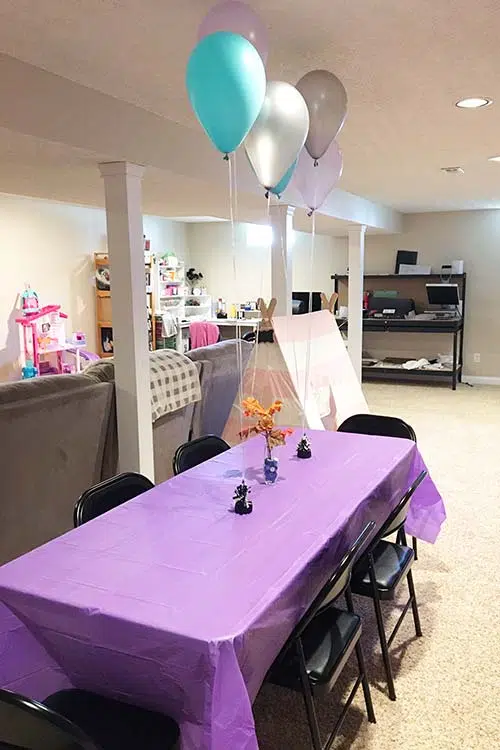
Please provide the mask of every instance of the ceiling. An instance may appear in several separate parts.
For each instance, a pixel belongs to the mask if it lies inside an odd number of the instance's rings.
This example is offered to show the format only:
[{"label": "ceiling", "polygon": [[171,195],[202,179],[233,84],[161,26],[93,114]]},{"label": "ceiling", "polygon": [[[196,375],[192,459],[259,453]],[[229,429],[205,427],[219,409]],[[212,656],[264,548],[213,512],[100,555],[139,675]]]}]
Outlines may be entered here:
[{"label": "ceiling", "polygon": [[[500,57],[498,53],[500,18],[497,0],[310,0],[306,4],[291,0],[251,0],[269,28],[271,46],[267,78],[295,81],[309,69],[325,66],[342,78],[349,95],[349,116],[339,139],[344,155],[345,167],[340,188],[406,212],[500,207],[500,164],[489,163],[486,158],[500,152]],[[200,129],[188,105],[184,83],[185,64],[196,39],[196,28],[213,0],[47,0],[2,0],[0,11],[0,49],[7,54],[143,108],[191,128]],[[102,205],[102,188],[95,164],[98,155],[43,142],[0,130],[0,190]],[[145,182],[145,211],[173,215],[227,215],[227,192],[197,180],[177,177],[161,170],[149,170]],[[497,101],[489,108],[473,111],[458,110],[453,103],[461,97],[474,95],[488,96]],[[244,200],[245,219],[262,215],[261,202],[247,195]],[[465,175],[450,175],[440,172],[440,166],[462,165]]]},{"label": "ceiling", "polygon": [[[93,206],[104,206],[104,195],[103,182],[96,164],[106,158],[102,155],[41,140],[0,128],[0,193],[8,193],[63,202]],[[178,175],[163,170],[148,168],[143,179],[143,209],[146,214],[163,216],[167,215],[176,220],[187,222],[229,218],[228,194],[226,189],[211,185],[209,191],[205,182],[186,178],[179,179]],[[245,205],[240,205],[239,220],[260,223],[266,220],[262,197],[245,195]],[[324,216],[317,216],[317,229],[319,233],[345,235],[348,222]],[[297,210],[294,217],[294,227],[299,230],[310,231],[310,220],[304,211]],[[195,205],[197,215],[189,215],[188,210],[189,205]]]}]

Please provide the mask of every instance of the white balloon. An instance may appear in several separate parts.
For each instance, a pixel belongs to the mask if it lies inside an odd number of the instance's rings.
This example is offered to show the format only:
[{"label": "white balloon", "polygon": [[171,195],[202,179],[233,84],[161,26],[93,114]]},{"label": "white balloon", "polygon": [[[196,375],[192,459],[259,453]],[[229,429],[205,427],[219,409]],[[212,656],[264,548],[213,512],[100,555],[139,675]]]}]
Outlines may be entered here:
[{"label": "white balloon", "polygon": [[295,160],[303,147],[309,131],[309,112],[304,98],[294,86],[286,82],[278,81],[267,82],[265,99],[258,118],[244,142],[245,149],[247,156],[260,184],[268,190],[277,185]]}]

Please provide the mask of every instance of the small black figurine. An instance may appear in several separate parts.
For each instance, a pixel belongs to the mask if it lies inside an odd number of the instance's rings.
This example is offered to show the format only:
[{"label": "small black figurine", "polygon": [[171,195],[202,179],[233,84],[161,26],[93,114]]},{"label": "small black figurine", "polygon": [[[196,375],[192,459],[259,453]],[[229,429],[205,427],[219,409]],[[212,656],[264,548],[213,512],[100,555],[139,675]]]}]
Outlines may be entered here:
[{"label": "small black figurine", "polygon": [[243,479],[241,484],[237,486],[233,498],[235,501],[234,510],[236,514],[243,515],[251,513],[253,509],[252,501],[248,497],[250,490]]},{"label": "small black figurine", "polygon": [[301,459],[306,459],[311,458],[312,455],[310,443],[306,435],[304,435],[298,444],[297,449],[297,457]]}]

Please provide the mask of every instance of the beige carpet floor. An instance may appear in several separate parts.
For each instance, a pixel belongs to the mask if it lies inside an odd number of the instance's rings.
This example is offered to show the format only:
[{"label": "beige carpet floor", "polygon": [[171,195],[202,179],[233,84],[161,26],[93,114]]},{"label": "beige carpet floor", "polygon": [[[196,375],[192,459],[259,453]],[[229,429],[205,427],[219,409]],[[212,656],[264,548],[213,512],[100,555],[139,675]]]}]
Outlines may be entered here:
[{"label": "beige carpet floor", "polygon": [[[386,695],[382,663],[371,602],[356,598],[355,605],[363,617],[363,643],[369,669],[377,725],[367,723],[361,690],[356,698],[335,746],[336,750],[387,750],[403,748],[410,750],[492,750],[500,745],[500,388],[462,386],[455,392],[441,387],[427,386],[368,384],[365,390],[372,412],[400,416],[414,426],[421,452],[446,503],[448,518],[436,545],[419,544],[419,559],[413,569],[424,637],[416,639],[410,613],[405,620],[392,648],[398,699],[392,703]],[[301,696],[273,686],[264,686],[255,703],[254,711],[261,750],[305,750],[311,746]],[[350,673],[346,668],[346,678],[320,706],[319,716],[321,727],[331,727]],[[397,616],[397,607],[384,603],[389,622]]]}]

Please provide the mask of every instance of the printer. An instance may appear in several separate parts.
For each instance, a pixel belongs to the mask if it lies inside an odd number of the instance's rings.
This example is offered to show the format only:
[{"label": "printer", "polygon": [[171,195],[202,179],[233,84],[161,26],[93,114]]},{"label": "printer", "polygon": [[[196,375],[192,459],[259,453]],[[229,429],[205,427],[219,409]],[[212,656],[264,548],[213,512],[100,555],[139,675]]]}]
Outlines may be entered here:
[{"label": "printer", "polygon": [[371,295],[369,299],[367,315],[369,317],[394,319],[392,318],[402,319],[406,318],[411,312],[415,312],[415,304],[414,300],[409,298],[389,297],[380,297]]}]

